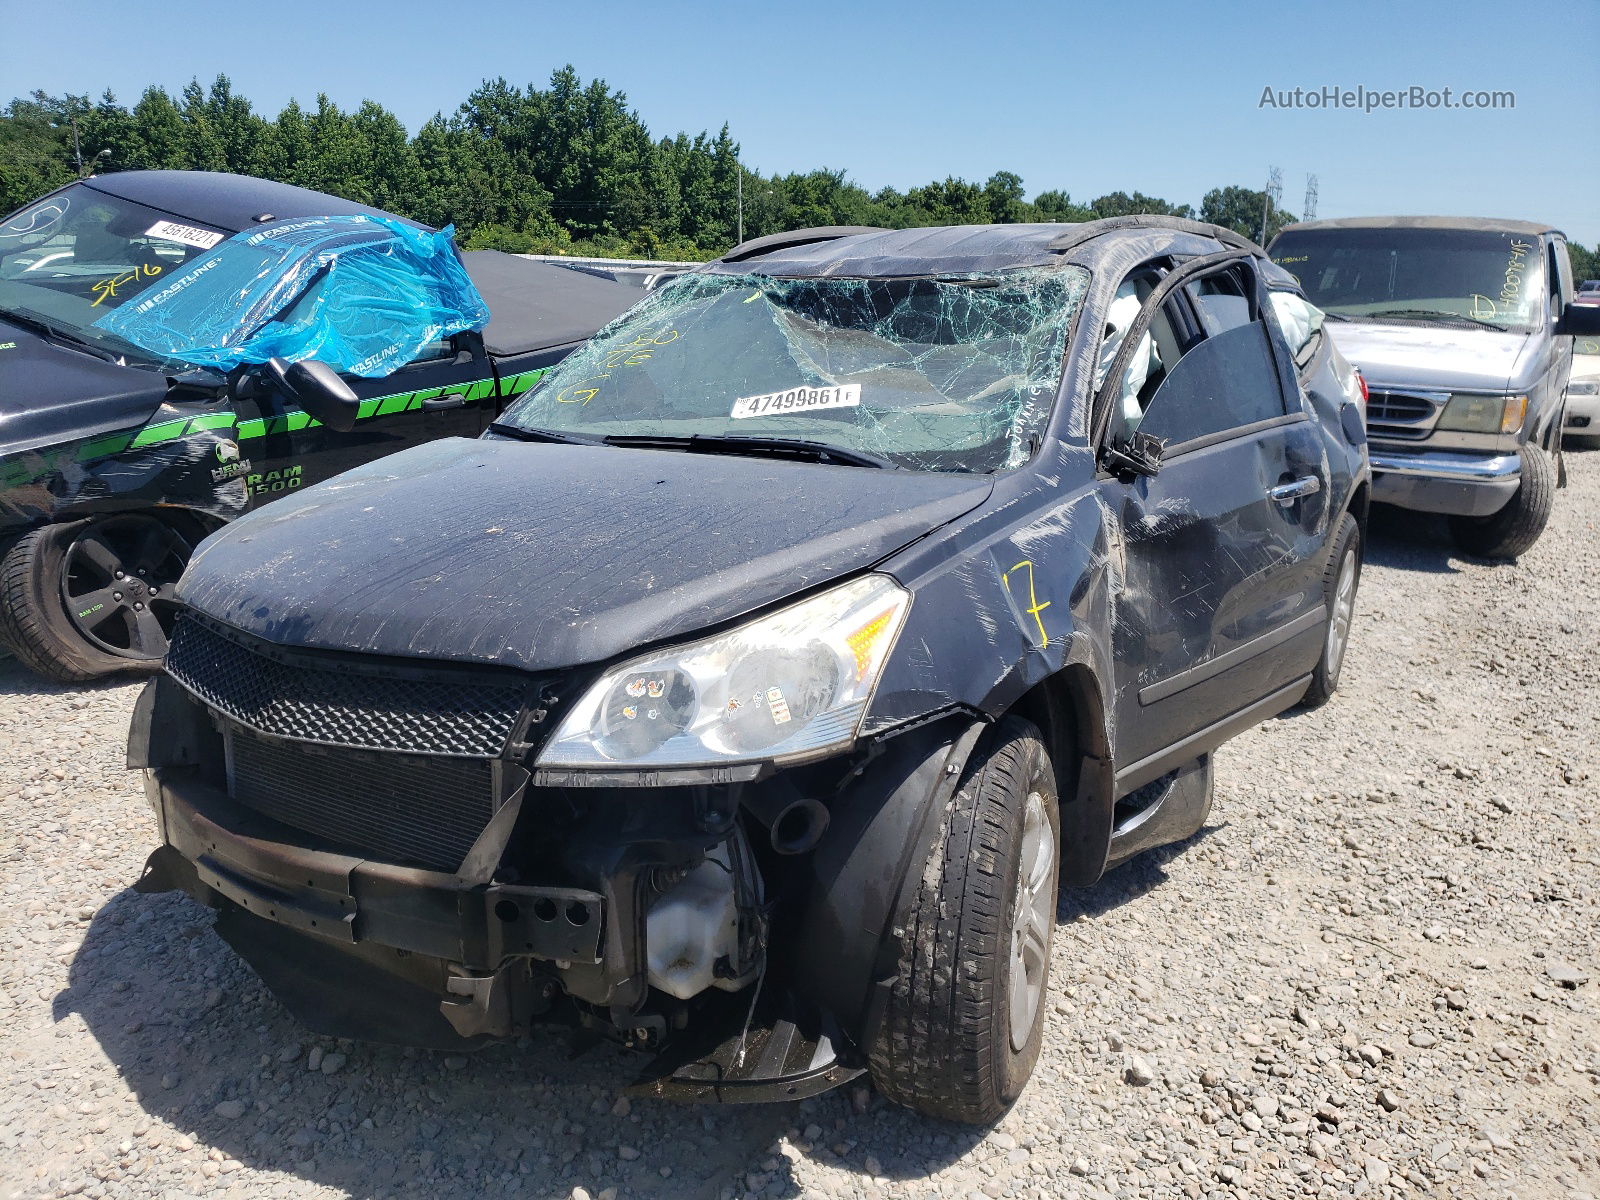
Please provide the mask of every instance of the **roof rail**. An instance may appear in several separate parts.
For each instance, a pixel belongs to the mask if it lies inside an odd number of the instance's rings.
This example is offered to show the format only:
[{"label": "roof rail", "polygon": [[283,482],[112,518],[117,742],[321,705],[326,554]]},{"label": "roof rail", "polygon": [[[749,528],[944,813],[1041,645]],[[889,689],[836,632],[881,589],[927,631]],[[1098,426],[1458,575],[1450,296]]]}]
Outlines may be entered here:
[{"label": "roof rail", "polygon": [[1103,218],[1078,224],[1051,242],[1048,248],[1056,253],[1064,253],[1104,234],[1122,229],[1143,228],[1165,228],[1212,238],[1231,248],[1249,251],[1262,257],[1266,253],[1259,245],[1229,228],[1186,218],[1157,214],[1131,214],[1122,216]]},{"label": "roof rail", "polygon": [[837,239],[858,234],[887,232],[883,227],[857,226],[827,226],[800,229],[769,235],[744,241],[716,261],[733,262],[743,261],[775,250],[788,249]]}]

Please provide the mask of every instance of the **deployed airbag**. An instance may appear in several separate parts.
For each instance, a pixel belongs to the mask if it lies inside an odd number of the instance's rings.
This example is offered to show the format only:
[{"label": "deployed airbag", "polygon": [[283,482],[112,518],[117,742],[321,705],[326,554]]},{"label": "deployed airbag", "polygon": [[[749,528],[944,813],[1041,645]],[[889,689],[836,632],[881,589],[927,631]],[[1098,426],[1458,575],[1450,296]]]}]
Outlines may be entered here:
[{"label": "deployed airbag", "polygon": [[413,360],[429,344],[452,334],[486,326],[490,312],[464,268],[447,229],[434,234],[382,216],[344,215],[283,221],[235,234],[102,318],[96,325],[153,353],[223,370],[276,357],[292,361],[317,358],[345,374],[381,378]]}]

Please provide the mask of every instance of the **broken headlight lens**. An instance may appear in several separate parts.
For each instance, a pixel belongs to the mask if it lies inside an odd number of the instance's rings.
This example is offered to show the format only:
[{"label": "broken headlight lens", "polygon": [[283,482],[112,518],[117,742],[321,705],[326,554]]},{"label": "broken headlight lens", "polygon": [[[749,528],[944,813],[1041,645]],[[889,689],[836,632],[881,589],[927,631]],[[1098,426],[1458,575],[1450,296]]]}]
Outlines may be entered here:
[{"label": "broken headlight lens", "polygon": [[1525,414],[1528,400],[1527,395],[1482,395],[1461,393],[1452,395],[1437,424],[1437,429],[1468,432],[1514,432],[1520,428]]},{"label": "broken headlight lens", "polygon": [[627,663],[605,674],[575,704],[539,757],[539,766],[580,767],[631,766],[648,767],[713,765],[749,759],[780,759],[843,747],[851,743],[909,605],[909,594],[886,575],[868,575],[714,637]]}]

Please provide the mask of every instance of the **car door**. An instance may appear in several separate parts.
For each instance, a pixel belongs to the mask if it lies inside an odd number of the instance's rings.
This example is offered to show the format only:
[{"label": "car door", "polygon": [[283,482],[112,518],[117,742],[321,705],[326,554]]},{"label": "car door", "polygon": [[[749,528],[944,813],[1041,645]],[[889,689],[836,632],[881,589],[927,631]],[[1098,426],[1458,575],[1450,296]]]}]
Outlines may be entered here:
[{"label": "car door", "polygon": [[1165,443],[1160,469],[1152,475],[1104,473],[1100,486],[1120,532],[1121,586],[1117,594],[1113,637],[1119,786],[1135,786],[1230,735],[1229,723],[1310,673],[1326,620],[1320,580],[1330,491],[1326,457],[1282,342],[1263,316],[1265,296],[1249,258],[1216,255],[1169,273],[1151,295],[1130,337],[1149,329],[1155,348],[1150,372],[1134,403],[1120,394],[1121,372],[1106,381],[1097,400],[1102,448],[1137,431]]},{"label": "car door", "polygon": [[240,402],[237,440],[252,504],[258,504],[416,444],[448,436],[476,437],[496,415],[499,402],[493,368],[477,335],[461,335],[451,341],[438,343],[413,363],[386,377],[371,379],[344,377],[363,403],[355,427],[345,433],[326,428],[277,390]]}]

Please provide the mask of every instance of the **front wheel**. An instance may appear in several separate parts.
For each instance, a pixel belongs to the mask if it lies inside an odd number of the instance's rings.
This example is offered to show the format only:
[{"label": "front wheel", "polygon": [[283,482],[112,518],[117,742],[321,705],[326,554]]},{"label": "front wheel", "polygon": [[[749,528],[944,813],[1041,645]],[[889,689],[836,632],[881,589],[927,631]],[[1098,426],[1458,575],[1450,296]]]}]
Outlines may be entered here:
[{"label": "front wheel", "polygon": [[872,1078],[886,1097],[932,1117],[974,1124],[992,1124],[1012,1106],[1027,1082],[1040,1052],[1056,902],[1060,815],[1054,773],[1038,729],[1024,719],[1007,718],[971,758],[929,858],[907,885],[917,888],[900,941],[898,962],[883,1020],[868,1049]]},{"label": "front wheel", "polygon": [[166,651],[171,616],[164,604],[192,552],[194,540],[157,516],[141,513],[125,513],[81,522],[49,525],[28,532],[0,560],[0,634],[21,662],[39,674],[62,683],[83,682],[121,671],[148,671],[158,668]]},{"label": "front wheel", "polygon": [[1451,518],[1452,535],[1460,548],[1476,556],[1488,558],[1516,558],[1532,547],[1542,534],[1552,513],[1558,479],[1556,467],[1548,452],[1530,443],[1519,451],[1521,482],[1511,500],[1499,511],[1482,518],[1456,516]]}]

